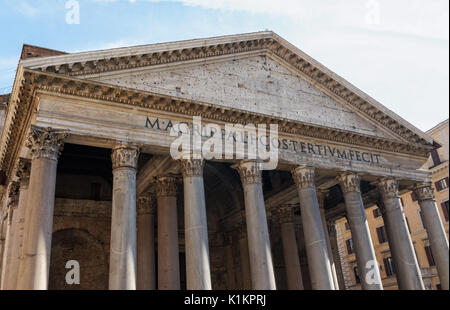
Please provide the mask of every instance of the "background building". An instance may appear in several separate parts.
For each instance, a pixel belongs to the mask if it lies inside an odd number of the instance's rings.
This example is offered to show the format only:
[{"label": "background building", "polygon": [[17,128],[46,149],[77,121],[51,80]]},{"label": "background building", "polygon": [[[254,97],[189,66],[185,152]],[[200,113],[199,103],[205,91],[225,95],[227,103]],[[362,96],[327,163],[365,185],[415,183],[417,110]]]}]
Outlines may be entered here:
[{"label": "background building", "polygon": [[[426,167],[432,172],[432,179],[437,206],[448,237],[449,231],[449,119],[433,127],[427,133],[443,146],[439,149],[432,151]],[[440,283],[427,234],[422,221],[420,207],[413,192],[406,192],[401,195],[401,200],[404,207],[404,211],[422,274],[424,284],[427,289],[440,289]],[[378,262],[380,266],[380,271],[385,289],[398,289],[394,267],[388,243],[387,236],[382,215],[377,205],[366,208],[366,215],[369,225],[372,239]],[[346,219],[337,220],[337,230],[340,234],[339,250],[347,287],[351,289],[360,289],[360,280],[357,272],[356,261],[350,229]]]}]

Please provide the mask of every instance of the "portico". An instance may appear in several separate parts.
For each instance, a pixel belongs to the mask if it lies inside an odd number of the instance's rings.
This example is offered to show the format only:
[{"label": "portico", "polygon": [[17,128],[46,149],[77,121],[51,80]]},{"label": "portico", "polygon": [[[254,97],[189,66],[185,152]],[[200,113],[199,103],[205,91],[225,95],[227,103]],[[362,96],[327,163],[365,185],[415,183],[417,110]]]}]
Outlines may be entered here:
[{"label": "portico", "polygon": [[[429,188],[430,174],[421,168],[436,145],[432,139],[273,33],[261,33],[152,45],[131,49],[111,51],[107,59],[102,51],[32,59],[21,61],[1,140],[0,168],[5,177],[2,186],[2,234],[6,237],[2,247],[1,283],[3,289],[70,289],[64,282],[64,265],[66,260],[92,261],[95,255],[98,273],[94,282],[98,288],[121,289],[179,289],[198,290],[221,289],[307,289],[326,290],[343,289],[342,273],[333,233],[334,221],[345,216],[350,224],[363,289],[383,290],[364,210],[375,203],[382,208],[400,289],[423,289],[423,282],[398,198],[399,193],[414,189],[419,199],[443,288],[448,287],[448,243]],[[266,147],[278,151],[276,169],[263,170],[260,161],[250,158],[198,158],[191,152],[174,159],[170,150],[177,136],[170,132],[179,123],[201,132],[201,144],[208,140],[208,125],[220,128],[220,141],[239,141],[240,135],[228,135],[225,125],[277,124],[278,136],[266,140]],[[73,246],[64,252],[64,242],[76,240],[93,251],[85,251]],[[205,127],[195,129],[192,116],[201,116]],[[31,165],[29,176],[23,164],[29,161]],[[307,265],[308,272],[302,272],[301,265]],[[243,135],[246,144],[251,137]]]}]

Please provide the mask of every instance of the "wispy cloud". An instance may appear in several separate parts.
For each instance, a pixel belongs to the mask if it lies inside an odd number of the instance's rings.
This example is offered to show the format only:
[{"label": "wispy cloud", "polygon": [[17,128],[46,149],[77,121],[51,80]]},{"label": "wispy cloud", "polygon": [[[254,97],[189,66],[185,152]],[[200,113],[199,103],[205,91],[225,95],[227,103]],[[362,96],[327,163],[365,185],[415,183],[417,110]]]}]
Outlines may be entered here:
[{"label": "wispy cloud", "polygon": [[22,14],[27,16],[29,17],[33,17],[40,13],[40,9],[37,7],[36,7],[25,1],[20,1],[18,4],[16,9]]}]

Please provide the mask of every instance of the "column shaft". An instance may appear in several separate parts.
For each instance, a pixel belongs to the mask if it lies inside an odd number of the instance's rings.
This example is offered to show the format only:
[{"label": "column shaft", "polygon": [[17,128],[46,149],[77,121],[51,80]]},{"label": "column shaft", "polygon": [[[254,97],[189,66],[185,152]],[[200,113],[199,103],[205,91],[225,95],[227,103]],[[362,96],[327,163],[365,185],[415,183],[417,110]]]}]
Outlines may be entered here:
[{"label": "column shaft", "polygon": [[250,264],[252,283],[252,288],[256,290],[272,290],[276,289],[274,273],[270,245],[267,221],[262,186],[261,171],[258,163],[251,161],[245,161],[233,167],[238,170],[243,185],[244,193],[246,219],[248,242]]},{"label": "column shaft", "polygon": [[298,192],[300,201],[301,216],[303,225],[305,244],[312,287],[315,290],[333,290],[334,287],[327,247],[322,223],[319,208],[315,187],[314,178],[314,169],[310,167],[299,167],[293,170],[293,176],[298,188]]},{"label": "column shaft", "polygon": [[155,244],[154,246],[155,237],[154,228],[155,198],[148,194],[138,197],[137,208],[137,268],[138,272],[137,277],[137,290],[155,290]]},{"label": "column shaft", "polygon": [[422,184],[415,187],[414,191],[419,201],[423,223],[429,239],[431,248],[440,279],[442,290],[449,290],[449,246],[447,237],[434,198],[434,192],[431,184]]},{"label": "column shaft", "polygon": [[212,289],[211,281],[207,223],[203,175],[203,169],[204,161],[201,159],[193,159],[189,157],[181,160],[182,171],[183,173],[184,195],[185,239],[186,262],[187,290],[208,290]]},{"label": "column shaft", "polygon": [[176,191],[176,181],[174,177],[160,177],[157,182],[157,199],[158,211],[157,210],[158,225],[158,289],[163,290],[180,290],[180,284],[179,257],[178,234]]},{"label": "column shaft", "polygon": [[328,229],[328,233],[330,240],[331,251],[333,256],[336,273],[337,278],[338,282],[338,287],[341,291],[346,289],[344,275],[342,269],[341,259],[339,254],[339,250],[337,240],[337,235],[335,225],[335,221],[328,221],[327,223]]},{"label": "column shaft", "polygon": [[113,171],[113,188],[112,211],[111,233],[110,254],[109,290],[135,290],[137,281],[136,278],[137,265],[136,250],[136,168],[139,152],[137,148],[130,145],[120,144],[114,148],[112,153]]},{"label": "column shaft", "polygon": [[398,194],[398,185],[396,181],[391,179],[386,179],[379,182],[378,186],[381,196],[381,201],[378,205],[382,211],[390,248],[394,263],[398,286],[402,290],[424,290],[424,285],[422,279],[421,273],[403,211]]},{"label": "column shaft", "polygon": [[373,245],[367,220],[365,214],[365,210],[360,191],[360,179],[357,175],[351,174],[344,174],[338,177],[344,196],[347,218],[349,223],[357,261],[357,265],[362,287],[365,290],[382,290],[383,288],[381,281],[381,277],[379,272],[379,268]]},{"label": "column shaft", "polygon": [[57,164],[57,159],[62,147],[63,141],[67,136],[67,132],[48,129],[43,129],[32,126],[31,131],[27,145],[31,148],[32,158],[28,195],[27,208],[30,209],[29,217],[26,221],[25,236],[23,244],[23,266],[22,270],[20,289],[31,289],[44,290],[48,288],[48,284],[52,234]]}]

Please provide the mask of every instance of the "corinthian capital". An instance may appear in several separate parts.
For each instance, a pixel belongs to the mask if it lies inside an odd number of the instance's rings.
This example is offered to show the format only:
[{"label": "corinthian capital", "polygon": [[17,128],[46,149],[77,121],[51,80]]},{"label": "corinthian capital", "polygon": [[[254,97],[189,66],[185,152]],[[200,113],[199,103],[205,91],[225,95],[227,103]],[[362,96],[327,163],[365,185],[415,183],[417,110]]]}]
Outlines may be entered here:
[{"label": "corinthian capital", "polygon": [[32,125],[30,131],[27,142],[26,141],[26,146],[31,149],[31,154],[33,159],[40,158],[46,158],[56,160],[60,154],[62,150],[64,142],[68,135],[68,130],[55,130],[51,128],[43,128]]},{"label": "corinthian capital", "polygon": [[178,180],[176,176],[161,176],[156,178],[155,185],[156,183],[156,189],[157,197],[176,197],[177,191],[177,184]]},{"label": "corinthian capital", "polygon": [[182,159],[178,160],[180,161],[180,169],[183,176],[188,177],[201,176],[203,175],[204,159],[200,157],[198,158],[189,153],[186,153],[188,154],[183,155]]},{"label": "corinthian capital", "polygon": [[344,193],[353,192],[360,192],[360,177],[356,174],[349,173],[345,173],[337,177],[337,179],[340,183],[341,189]]},{"label": "corinthian capital", "polygon": [[20,183],[15,181],[13,182],[11,182],[9,187],[8,190],[8,207],[13,208],[15,208],[17,205],[19,199],[19,195]]},{"label": "corinthian capital", "polygon": [[416,184],[413,189],[413,191],[419,202],[425,200],[434,200],[434,191],[431,183],[423,183],[421,184]]},{"label": "corinthian capital", "polygon": [[20,183],[21,188],[22,187],[27,187],[29,183],[29,179],[31,170],[31,163],[30,159],[20,158],[17,165],[16,175]]},{"label": "corinthian capital", "polygon": [[313,167],[304,166],[300,166],[292,170],[292,175],[296,184],[299,189],[314,188],[315,188],[315,171]]},{"label": "corinthian capital", "polygon": [[129,168],[136,169],[137,165],[138,158],[140,153],[139,148],[135,145],[123,143],[120,143],[113,148],[111,156],[113,170],[119,168]]},{"label": "corinthian capital", "polygon": [[242,184],[262,184],[262,177],[261,164],[256,161],[252,161],[248,160],[250,161],[242,161],[239,163],[232,166],[232,168],[237,170],[240,176]]},{"label": "corinthian capital", "polygon": [[396,198],[398,197],[398,182],[394,179],[387,178],[381,180],[377,183],[377,187],[381,196],[382,200]]},{"label": "corinthian capital", "polygon": [[137,198],[137,213],[138,215],[149,214],[155,214],[156,204],[156,200],[154,196],[149,193],[145,193]]},{"label": "corinthian capital", "polygon": [[272,212],[278,217],[280,223],[293,223],[294,221],[294,210],[296,206],[297,205],[286,204],[285,205],[281,205],[277,207],[272,208]]}]

